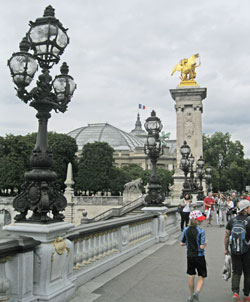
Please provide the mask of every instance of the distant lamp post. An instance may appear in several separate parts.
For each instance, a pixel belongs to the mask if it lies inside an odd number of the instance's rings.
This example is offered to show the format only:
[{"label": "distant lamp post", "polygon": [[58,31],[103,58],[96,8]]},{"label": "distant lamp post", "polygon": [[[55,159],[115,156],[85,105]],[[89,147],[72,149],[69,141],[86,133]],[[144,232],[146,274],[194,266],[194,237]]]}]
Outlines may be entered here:
[{"label": "distant lamp post", "polygon": [[196,166],[196,173],[198,178],[200,182],[198,190],[198,197],[197,195],[198,200],[202,200],[204,199],[204,195],[202,183],[203,178],[204,174],[204,168],[203,170],[205,163],[205,162],[201,155],[200,157],[197,161]]},{"label": "distant lamp post", "polygon": [[184,198],[186,194],[190,194],[191,188],[190,189],[190,184],[187,177],[189,172],[190,164],[189,160],[189,156],[191,152],[191,150],[189,146],[185,140],[184,142],[180,149],[180,152],[182,156],[180,163],[180,168],[184,173],[184,180],[182,192],[181,198]]},{"label": "distant lamp post", "polygon": [[219,191],[221,191],[221,171],[223,164],[224,159],[223,154],[219,153],[218,158],[218,162],[219,176]]},{"label": "distant lamp post", "polygon": [[146,202],[148,206],[161,206],[166,197],[162,194],[161,189],[162,188],[159,182],[157,175],[157,166],[156,166],[158,158],[163,154],[163,151],[159,135],[163,127],[163,126],[160,120],[156,115],[155,111],[152,111],[150,117],[146,121],[144,125],[146,130],[147,130],[148,134],[146,142],[144,146],[144,151],[146,155],[150,158],[152,165],[152,174],[149,183],[147,195],[145,198],[145,202]]},{"label": "distant lamp post", "polygon": [[[21,221],[45,223],[59,221],[63,221],[64,215],[59,212],[64,210],[67,204],[65,197],[58,190],[56,184],[56,173],[51,170],[52,160],[52,153],[48,145],[47,123],[51,116],[50,112],[53,108],[56,112],[65,112],[76,87],[74,80],[68,73],[68,67],[66,63],[62,64],[60,75],[56,76],[53,82],[49,72],[53,65],[59,62],[61,54],[69,43],[67,31],[55,16],[53,6],[49,6],[45,9],[43,17],[39,18],[34,22],[30,22],[30,29],[20,44],[20,52],[14,53],[8,61],[8,65],[14,82],[17,87],[17,96],[26,103],[30,102],[30,106],[34,107],[38,112],[36,116],[39,122],[36,144],[31,157],[31,164],[32,170],[25,174],[25,182],[22,193],[14,199],[13,204],[16,211],[21,213],[15,217],[15,221]],[[37,86],[29,92],[25,89],[31,82],[39,65],[43,72],[38,76]],[[29,209],[33,212],[31,218],[27,221],[26,216]],[[51,210],[53,217],[52,219],[47,215]],[[33,50],[33,55],[29,53],[29,49]]]},{"label": "distant lamp post", "polygon": [[207,188],[207,195],[211,190],[211,182],[212,174],[211,176],[212,169],[209,165],[205,170],[205,177]]}]

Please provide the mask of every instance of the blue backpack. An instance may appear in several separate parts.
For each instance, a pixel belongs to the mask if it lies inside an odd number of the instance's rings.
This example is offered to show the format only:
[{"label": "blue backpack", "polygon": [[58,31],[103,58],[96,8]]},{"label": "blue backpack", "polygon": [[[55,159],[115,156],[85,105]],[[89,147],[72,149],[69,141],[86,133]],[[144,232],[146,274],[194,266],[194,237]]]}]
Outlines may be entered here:
[{"label": "blue backpack", "polygon": [[231,246],[231,250],[232,254],[235,254],[240,255],[246,253],[248,250],[249,244],[250,243],[246,241],[246,225],[248,224],[248,220],[247,219],[243,220],[238,220],[235,218],[233,222],[233,224],[230,239]]}]

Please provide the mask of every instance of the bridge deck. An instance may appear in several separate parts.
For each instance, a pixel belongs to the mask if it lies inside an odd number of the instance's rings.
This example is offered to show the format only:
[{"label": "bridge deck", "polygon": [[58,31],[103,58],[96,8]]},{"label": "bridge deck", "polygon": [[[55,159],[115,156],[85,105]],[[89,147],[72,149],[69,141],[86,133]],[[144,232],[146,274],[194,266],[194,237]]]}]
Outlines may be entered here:
[{"label": "bridge deck", "polygon": [[[186,302],[189,294],[186,271],[186,247],[180,247],[179,242],[181,233],[180,232],[168,242],[159,244],[130,259],[113,269],[92,280],[80,288],[72,302],[93,302],[91,301],[100,302],[172,302]],[[224,228],[220,228],[213,223],[213,227],[206,227],[205,223],[201,226],[205,229],[208,242],[206,250],[206,256],[208,272],[208,277],[205,281],[203,289],[200,296],[200,301],[209,302],[227,302],[232,300],[231,287],[231,279],[227,282],[221,279],[221,275],[224,259],[224,248],[223,244],[224,232]]]}]

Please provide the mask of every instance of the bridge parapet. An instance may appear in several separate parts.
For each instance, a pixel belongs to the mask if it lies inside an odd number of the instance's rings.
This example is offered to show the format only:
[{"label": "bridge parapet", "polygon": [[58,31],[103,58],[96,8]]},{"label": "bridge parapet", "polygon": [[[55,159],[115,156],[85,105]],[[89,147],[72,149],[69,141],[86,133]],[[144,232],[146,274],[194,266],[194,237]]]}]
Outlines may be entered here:
[{"label": "bridge parapet", "polygon": [[[127,259],[132,257],[151,246],[168,239],[169,235],[178,231],[179,227],[179,216],[175,208],[160,211],[165,214],[145,213],[134,216],[123,217],[81,225],[76,227],[65,222],[42,225],[27,223],[11,224],[3,228],[13,234],[7,238],[6,233],[0,233],[0,298],[4,297],[5,301],[36,302],[64,302],[71,301],[77,288],[81,286],[89,280],[114,267]],[[14,256],[9,260],[6,256],[12,255],[12,248]],[[21,233],[25,238],[18,237]]]}]

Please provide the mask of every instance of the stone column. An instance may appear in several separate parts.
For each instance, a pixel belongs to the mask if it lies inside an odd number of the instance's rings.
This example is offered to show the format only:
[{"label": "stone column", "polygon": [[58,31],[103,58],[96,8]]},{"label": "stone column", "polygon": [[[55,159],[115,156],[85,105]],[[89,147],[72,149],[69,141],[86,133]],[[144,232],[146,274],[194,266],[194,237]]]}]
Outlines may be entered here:
[{"label": "stone column", "polygon": [[192,150],[191,151],[195,159],[194,166],[196,165],[196,162],[201,155],[203,155],[202,134],[202,118],[203,106],[202,101],[206,98],[207,92],[207,88],[201,88],[197,86],[189,87],[182,86],[175,89],[170,89],[170,93],[176,104],[175,105],[177,122],[176,137],[177,142],[176,146],[177,150],[177,167],[174,176],[173,204],[179,204],[184,178],[183,172],[179,169],[181,157],[180,149],[185,139]]}]

